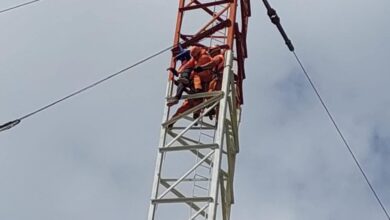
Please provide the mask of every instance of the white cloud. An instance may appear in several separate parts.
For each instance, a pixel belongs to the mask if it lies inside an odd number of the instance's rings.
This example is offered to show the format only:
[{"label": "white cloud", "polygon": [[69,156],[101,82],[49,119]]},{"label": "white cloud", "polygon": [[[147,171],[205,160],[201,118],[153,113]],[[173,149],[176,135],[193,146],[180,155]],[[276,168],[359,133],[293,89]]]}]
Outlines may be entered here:
[{"label": "white cloud", "polygon": [[[128,73],[23,122],[12,130],[0,134],[0,219],[145,219],[147,214],[161,119],[166,77],[165,69],[170,58],[165,55]],[[237,160],[236,197],[232,219],[280,219],[287,220],[332,219],[377,220],[386,219],[324,112],[274,26],[270,23],[260,2],[252,1],[252,13],[249,30],[249,58],[247,62],[247,79],[245,83],[245,102],[241,127],[241,151]],[[0,25],[4,30],[0,38],[2,72],[0,76],[0,121],[4,122],[24,114],[142,58],[169,45],[172,40],[177,6],[177,2],[168,3],[161,1],[43,1],[33,6],[0,16]],[[389,173],[389,140],[390,100],[388,95],[390,44],[389,13],[389,1],[272,1],[287,31],[304,63],[386,206],[390,208]]]}]

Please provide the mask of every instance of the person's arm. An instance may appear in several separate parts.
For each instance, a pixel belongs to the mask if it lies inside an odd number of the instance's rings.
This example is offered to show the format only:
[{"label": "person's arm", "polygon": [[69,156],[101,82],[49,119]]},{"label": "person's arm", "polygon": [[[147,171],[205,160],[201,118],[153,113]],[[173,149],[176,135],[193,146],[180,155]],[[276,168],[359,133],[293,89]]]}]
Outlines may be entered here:
[{"label": "person's arm", "polygon": [[195,67],[194,70],[196,72],[201,72],[207,70],[209,70],[215,67],[221,62],[222,62],[222,59],[218,56],[214,56],[216,57],[213,57],[211,61],[203,65]]},{"label": "person's arm", "polygon": [[195,61],[192,57],[191,59],[179,68],[178,73],[180,74],[186,70],[187,69],[194,68],[195,64]]}]

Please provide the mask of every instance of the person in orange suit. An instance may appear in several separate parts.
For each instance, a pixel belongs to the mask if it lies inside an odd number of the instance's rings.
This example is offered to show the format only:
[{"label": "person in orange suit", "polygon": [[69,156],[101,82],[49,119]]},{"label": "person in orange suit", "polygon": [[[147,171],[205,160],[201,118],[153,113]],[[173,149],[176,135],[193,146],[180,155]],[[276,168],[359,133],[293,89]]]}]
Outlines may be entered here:
[{"label": "person in orange suit", "polygon": [[224,51],[222,51],[218,46],[214,48],[210,48],[209,53],[212,58],[211,61],[203,65],[197,66],[194,68],[194,72],[199,72],[207,70],[211,70],[212,72],[212,79],[210,83],[209,84],[208,90],[209,92],[213,91],[217,91],[221,89],[222,80],[222,76],[223,72],[225,59],[224,58]]},{"label": "person in orange suit", "polygon": [[[200,92],[207,91],[208,85],[212,79],[211,70],[206,70],[195,72],[191,72],[190,76],[188,70],[192,70],[195,66],[200,66],[210,62],[211,58],[206,49],[196,46],[192,46],[190,49],[190,53],[191,59],[180,67],[177,73],[181,77],[176,81],[185,85],[190,85],[192,80],[192,85],[195,92]],[[168,101],[167,105],[170,106],[177,104],[181,96],[182,95],[177,93],[172,99]]]},{"label": "person in orange suit", "polygon": [[[181,106],[180,106],[172,117],[173,118],[196,106],[202,103],[202,99],[186,99]],[[200,115],[200,111],[198,111],[193,113],[193,118],[195,119],[199,117]],[[172,124],[171,124],[167,126],[171,128],[174,125]]]},{"label": "person in orange suit", "polygon": [[[194,69],[194,72],[198,72],[206,70],[211,70],[212,72],[212,80],[209,84],[208,89],[209,92],[222,90],[221,89],[222,81],[222,77],[224,66],[225,59],[224,58],[224,51],[219,48],[218,46],[214,48],[210,48],[209,53],[212,57],[211,61],[205,64],[200,66],[196,66]],[[214,115],[216,115],[219,107],[215,107],[217,108],[211,110],[207,115],[212,120]]]}]

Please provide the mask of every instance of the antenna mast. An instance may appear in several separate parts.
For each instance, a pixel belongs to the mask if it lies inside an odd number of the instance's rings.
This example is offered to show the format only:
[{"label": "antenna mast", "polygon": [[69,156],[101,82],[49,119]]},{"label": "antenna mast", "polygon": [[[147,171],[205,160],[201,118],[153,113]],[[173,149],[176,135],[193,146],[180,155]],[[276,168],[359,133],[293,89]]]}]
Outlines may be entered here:
[{"label": "antenna mast", "polygon": [[[245,77],[244,61],[247,57],[247,50],[246,41],[248,22],[251,13],[249,0],[207,0],[201,2],[197,0],[179,0],[179,4],[174,41],[175,46],[172,50],[171,68],[177,68],[175,57],[181,49],[196,45],[208,48],[219,46],[226,49],[224,56],[225,62],[223,72],[221,91],[206,92],[186,95],[181,99],[192,100],[202,100],[202,102],[178,115],[172,116],[175,108],[165,106],[159,144],[150,206],[147,220],[180,220],[184,219],[195,220],[214,220],[218,219],[229,220],[234,197],[233,185],[235,168],[236,155],[239,151],[239,124],[243,99],[243,81]],[[167,84],[166,97],[172,97],[174,85],[170,79]],[[211,118],[206,117],[212,110],[217,110],[217,117]],[[195,119],[190,115],[201,110],[200,116]]]}]

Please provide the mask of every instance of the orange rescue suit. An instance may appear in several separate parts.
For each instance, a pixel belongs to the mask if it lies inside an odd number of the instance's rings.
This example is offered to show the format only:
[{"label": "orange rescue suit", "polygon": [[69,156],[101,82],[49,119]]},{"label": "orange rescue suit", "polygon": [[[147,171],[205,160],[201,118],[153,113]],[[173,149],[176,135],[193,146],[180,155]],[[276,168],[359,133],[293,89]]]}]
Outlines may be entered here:
[{"label": "orange rescue suit", "polygon": [[[189,68],[193,68],[196,66],[200,66],[208,63],[212,60],[205,49],[201,48],[197,47],[199,48],[196,48],[197,52],[197,57],[192,57],[187,63],[180,67],[179,72],[180,73]],[[201,90],[207,88],[209,83],[212,79],[212,75],[210,70],[205,70],[203,71],[198,73],[194,72],[192,72],[191,77],[195,90]],[[201,85],[203,84],[207,86],[205,88]]]},{"label": "orange rescue suit", "polygon": [[224,56],[221,54],[217,55],[212,58],[212,65],[214,72],[215,75],[212,80],[209,84],[209,88],[208,90],[209,92],[214,91],[221,90],[222,79],[222,75],[224,66]]}]

